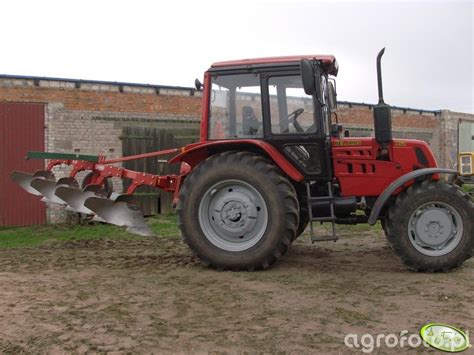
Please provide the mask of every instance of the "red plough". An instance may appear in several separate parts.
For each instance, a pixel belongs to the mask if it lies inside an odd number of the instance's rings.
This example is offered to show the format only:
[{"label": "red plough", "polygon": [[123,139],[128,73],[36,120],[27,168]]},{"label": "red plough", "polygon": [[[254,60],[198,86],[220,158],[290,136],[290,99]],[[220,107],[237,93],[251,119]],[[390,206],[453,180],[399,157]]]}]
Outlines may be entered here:
[{"label": "red plough", "polygon": [[[127,161],[161,156],[180,152],[182,149],[170,149],[160,151],[108,160],[105,156],[94,156],[74,154],[34,152],[29,152],[26,159],[50,159],[46,170],[39,170],[32,174],[15,171],[11,173],[11,179],[18,184],[26,191],[34,195],[42,196],[42,201],[66,206],[66,210],[91,216],[95,220],[126,227],[129,232],[140,235],[149,236],[155,235],[145,222],[143,215],[132,195],[139,186],[146,185],[161,189],[167,192],[176,192],[182,177],[189,171],[189,166],[183,162],[179,175],[158,175],[130,170],[125,168],[113,165]],[[125,194],[118,194],[110,191],[107,187],[107,180],[113,177],[132,180]],[[68,177],[64,177],[57,180],[52,171],[54,167],[66,165],[72,167]],[[85,186],[81,189],[76,179],[77,174],[83,171],[90,171],[91,173]]]}]

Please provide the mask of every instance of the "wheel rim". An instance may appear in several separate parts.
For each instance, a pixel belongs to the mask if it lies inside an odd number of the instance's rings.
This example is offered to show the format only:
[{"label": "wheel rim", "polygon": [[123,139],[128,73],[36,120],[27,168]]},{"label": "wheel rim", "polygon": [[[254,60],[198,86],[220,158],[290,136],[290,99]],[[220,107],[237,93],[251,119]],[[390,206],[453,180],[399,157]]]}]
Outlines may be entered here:
[{"label": "wheel rim", "polygon": [[421,253],[430,256],[439,256],[447,254],[456,248],[460,242],[463,234],[463,226],[462,219],[458,211],[450,205],[443,202],[431,202],[421,206],[411,214],[408,226],[409,239],[413,246]]},{"label": "wheel rim", "polygon": [[207,239],[214,245],[221,249],[229,251],[242,251],[250,248],[256,244],[263,236],[266,230],[268,223],[268,211],[265,201],[259,191],[249,184],[240,180],[225,180],[215,184],[205,192],[199,206],[199,211],[198,215],[201,228]]}]

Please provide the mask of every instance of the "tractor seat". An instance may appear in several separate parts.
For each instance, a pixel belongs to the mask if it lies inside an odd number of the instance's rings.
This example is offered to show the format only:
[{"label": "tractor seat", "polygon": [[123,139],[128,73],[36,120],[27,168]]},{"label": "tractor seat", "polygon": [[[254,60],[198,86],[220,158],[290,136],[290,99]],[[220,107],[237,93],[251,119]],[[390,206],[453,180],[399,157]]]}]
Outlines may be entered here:
[{"label": "tractor seat", "polygon": [[256,116],[254,111],[252,107],[248,106],[243,106],[242,109],[242,132],[244,136],[256,136],[261,126],[261,122]]}]

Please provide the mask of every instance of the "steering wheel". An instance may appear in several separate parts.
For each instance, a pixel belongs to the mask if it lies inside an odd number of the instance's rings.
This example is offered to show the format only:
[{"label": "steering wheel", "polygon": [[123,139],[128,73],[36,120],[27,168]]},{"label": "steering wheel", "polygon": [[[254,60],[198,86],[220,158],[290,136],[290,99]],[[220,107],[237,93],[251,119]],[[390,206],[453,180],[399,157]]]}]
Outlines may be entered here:
[{"label": "steering wheel", "polygon": [[304,111],[304,109],[303,108],[299,108],[288,115],[287,119],[293,124],[297,132],[304,132],[304,130],[301,126],[299,122],[297,120],[298,116],[300,116]]}]

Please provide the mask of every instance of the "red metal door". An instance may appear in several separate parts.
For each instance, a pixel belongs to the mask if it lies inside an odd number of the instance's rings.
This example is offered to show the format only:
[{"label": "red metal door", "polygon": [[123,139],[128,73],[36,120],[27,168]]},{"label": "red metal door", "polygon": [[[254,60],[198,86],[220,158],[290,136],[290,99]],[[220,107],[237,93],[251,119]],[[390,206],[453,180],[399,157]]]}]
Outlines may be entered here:
[{"label": "red metal door", "polygon": [[29,172],[44,168],[44,161],[38,160],[32,160],[28,161],[24,159],[26,152],[31,150],[44,151],[44,105],[40,104],[6,103],[0,103],[0,225],[14,225],[19,226],[39,224],[45,223],[45,208],[44,203],[40,202],[39,198],[27,193],[9,179],[9,174],[14,170]]}]

